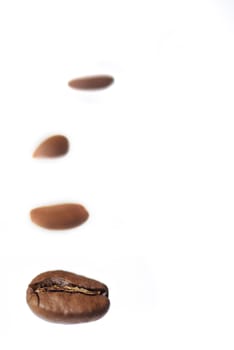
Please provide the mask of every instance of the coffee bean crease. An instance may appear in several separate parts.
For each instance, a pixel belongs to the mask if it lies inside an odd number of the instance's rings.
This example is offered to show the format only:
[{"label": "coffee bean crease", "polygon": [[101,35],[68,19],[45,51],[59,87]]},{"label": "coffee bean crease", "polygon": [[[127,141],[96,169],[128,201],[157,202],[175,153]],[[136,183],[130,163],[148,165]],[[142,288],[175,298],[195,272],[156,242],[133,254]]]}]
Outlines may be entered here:
[{"label": "coffee bean crease", "polygon": [[80,293],[88,295],[98,295],[109,296],[106,294],[108,294],[106,290],[102,289],[90,289],[80,286],[69,283],[68,284],[65,280],[59,279],[61,280],[56,280],[54,281],[48,279],[30,286],[33,289],[34,293],[40,294],[39,293],[51,292]]}]

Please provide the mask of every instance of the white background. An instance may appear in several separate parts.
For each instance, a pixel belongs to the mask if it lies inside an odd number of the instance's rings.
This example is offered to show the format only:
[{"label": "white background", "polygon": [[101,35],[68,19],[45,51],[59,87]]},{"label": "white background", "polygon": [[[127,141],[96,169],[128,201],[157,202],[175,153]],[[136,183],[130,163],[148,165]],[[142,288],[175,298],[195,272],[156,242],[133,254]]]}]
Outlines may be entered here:
[{"label": "white background", "polygon": [[[0,182],[0,255],[1,259],[0,316],[1,341],[5,349],[97,349],[198,350],[217,349],[234,350],[234,302],[234,103],[234,7],[232,1],[134,0],[100,1],[19,1],[9,0],[0,2],[0,155],[1,159]],[[25,299],[27,286],[37,274],[52,269],[63,269],[97,279],[107,284],[110,291],[111,307],[107,315],[98,321],[86,324],[67,326],[48,323],[36,317],[27,306]],[[37,227],[30,222],[29,211],[36,206],[70,201],[84,204],[90,213],[90,219],[79,228],[63,232],[53,232]],[[42,161],[31,158],[33,151],[44,138],[57,133],[67,135],[71,145],[69,154],[61,159]],[[72,90],[66,85],[69,80],[80,76],[100,73],[113,75],[116,83],[108,89],[97,92],[81,92]]]}]

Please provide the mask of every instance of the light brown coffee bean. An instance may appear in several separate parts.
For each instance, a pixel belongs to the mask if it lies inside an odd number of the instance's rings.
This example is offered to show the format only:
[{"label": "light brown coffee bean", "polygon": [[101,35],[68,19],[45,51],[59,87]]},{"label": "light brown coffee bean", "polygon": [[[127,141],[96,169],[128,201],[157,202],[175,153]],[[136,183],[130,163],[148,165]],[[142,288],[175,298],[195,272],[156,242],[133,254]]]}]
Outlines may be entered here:
[{"label": "light brown coffee bean", "polygon": [[89,215],[86,209],[82,205],[78,204],[73,204],[67,203],[69,204],[63,204],[48,206],[39,207],[34,209],[30,211],[31,220],[36,224],[42,227],[47,229],[51,229],[60,230],[73,228],[82,224],[88,219]]},{"label": "light brown coffee bean", "polygon": [[65,136],[61,135],[55,135],[48,138],[41,143],[36,149],[33,154],[33,157],[48,157],[50,158],[57,157],[65,155],[68,151],[69,147],[69,142],[67,138]]},{"label": "light brown coffee bean", "polygon": [[101,89],[109,87],[114,81],[114,79],[112,76],[106,75],[99,75],[95,76],[88,76],[75,79],[68,82],[68,84],[71,88],[85,90],[90,90]]},{"label": "light brown coffee bean", "polygon": [[98,319],[105,315],[109,308],[110,304],[108,297],[108,287],[102,283],[92,279],[79,275],[73,273],[60,270],[45,272],[39,275],[32,280],[27,289],[26,298],[28,304],[31,310],[38,316],[48,321],[67,324],[72,323],[77,323],[93,321]]}]

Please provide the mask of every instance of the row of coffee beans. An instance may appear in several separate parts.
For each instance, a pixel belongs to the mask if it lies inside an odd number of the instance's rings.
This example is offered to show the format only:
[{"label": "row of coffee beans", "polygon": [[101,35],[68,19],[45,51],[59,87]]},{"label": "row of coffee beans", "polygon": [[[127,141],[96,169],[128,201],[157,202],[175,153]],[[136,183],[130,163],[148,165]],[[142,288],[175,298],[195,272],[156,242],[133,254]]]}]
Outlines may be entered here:
[{"label": "row of coffee beans", "polygon": [[[31,310],[38,316],[48,321],[60,323],[78,323],[96,320],[103,316],[109,310],[110,302],[108,296],[108,289],[106,285],[93,279],[88,278],[74,273],[61,270],[43,272],[35,277],[28,286],[26,300]],[[31,210],[30,214],[32,222],[44,228],[58,230],[68,229],[76,227],[84,223],[89,217],[88,211],[81,204],[67,203],[57,205],[40,207]],[[63,156],[69,151],[69,141],[64,135],[54,135],[43,142],[39,145],[33,154],[34,157],[46,157],[50,158]],[[71,80],[68,84],[71,88],[86,90],[93,90],[106,88],[112,84],[114,80],[112,76],[102,75],[100,76],[92,76]]]}]

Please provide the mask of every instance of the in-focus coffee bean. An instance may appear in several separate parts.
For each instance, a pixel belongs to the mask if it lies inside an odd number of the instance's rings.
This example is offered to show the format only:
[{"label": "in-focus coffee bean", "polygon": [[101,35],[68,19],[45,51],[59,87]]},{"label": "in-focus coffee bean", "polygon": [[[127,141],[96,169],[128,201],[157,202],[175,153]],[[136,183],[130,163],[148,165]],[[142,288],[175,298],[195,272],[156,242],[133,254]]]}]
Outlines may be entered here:
[{"label": "in-focus coffee bean", "polygon": [[85,90],[90,90],[101,89],[109,87],[114,81],[114,79],[112,76],[106,75],[99,75],[95,76],[89,76],[75,79],[68,82],[68,84],[71,88]]},{"label": "in-focus coffee bean", "polygon": [[59,270],[42,273],[34,278],[28,287],[26,295],[27,302],[31,310],[38,316],[48,321],[65,324],[87,322],[99,319],[108,311],[110,304],[108,296],[108,287],[102,283],[92,279],[69,272]]},{"label": "in-focus coffee bean", "polygon": [[50,158],[57,157],[65,155],[68,151],[69,147],[69,143],[67,138],[65,136],[61,135],[55,135],[48,138],[41,143],[36,149],[33,154],[33,157],[46,157]]},{"label": "in-focus coffee bean", "polygon": [[56,205],[39,207],[31,210],[30,214],[32,222],[42,227],[47,229],[51,229],[60,230],[73,228],[82,224],[88,219],[89,215],[87,211],[83,206],[79,204],[68,203],[66,204],[60,204]]}]

